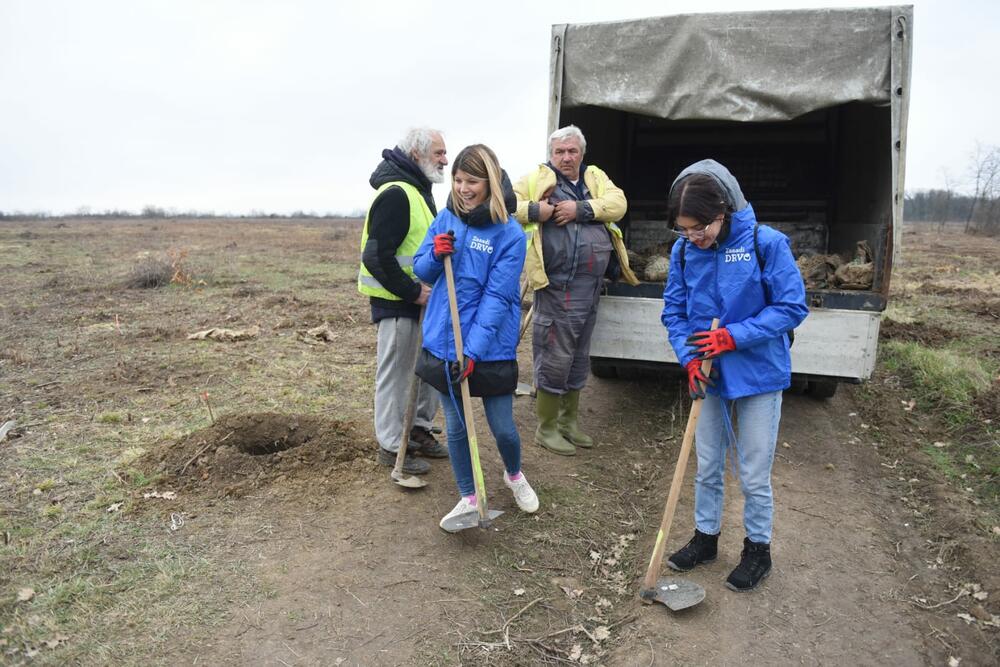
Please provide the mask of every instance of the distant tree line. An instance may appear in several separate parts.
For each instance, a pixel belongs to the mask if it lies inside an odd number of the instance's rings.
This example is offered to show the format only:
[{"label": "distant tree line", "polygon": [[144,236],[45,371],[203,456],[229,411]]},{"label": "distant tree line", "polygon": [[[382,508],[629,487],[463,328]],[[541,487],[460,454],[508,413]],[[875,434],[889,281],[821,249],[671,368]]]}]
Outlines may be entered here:
[{"label": "distant tree line", "polygon": [[904,219],[908,221],[923,222],[964,222],[968,217],[973,205],[974,197],[951,190],[936,189],[911,191],[907,193],[904,202]]},{"label": "distant tree line", "polygon": [[970,157],[970,162],[968,183],[972,191],[971,195],[956,192],[946,180],[947,187],[943,190],[927,190],[908,193],[904,202],[904,219],[913,221],[944,222],[962,222],[966,233],[1000,236],[1000,146],[987,146],[977,143],[974,153]]},{"label": "distant tree line", "polygon": [[217,213],[213,211],[180,210],[148,205],[138,212],[121,209],[110,209],[102,211],[94,211],[87,207],[82,207],[73,213],[53,214],[47,211],[0,211],[0,219],[17,220],[85,218],[107,219],[124,218],[162,219],[177,218],[243,218],[291,219],[296,218],[319,219],[347,219],[362,218],[366,215],[364,209],[356,209],[347,213],[335,212],[296,211],[289,213],[280,213],[252,210],[246,214]]}]

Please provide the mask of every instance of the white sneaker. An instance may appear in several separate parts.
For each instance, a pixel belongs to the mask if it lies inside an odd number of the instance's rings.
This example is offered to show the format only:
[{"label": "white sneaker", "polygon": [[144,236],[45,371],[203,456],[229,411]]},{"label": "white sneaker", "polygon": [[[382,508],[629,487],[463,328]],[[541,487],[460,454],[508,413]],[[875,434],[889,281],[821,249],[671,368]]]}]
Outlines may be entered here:
[{"label": "white sneaker", "polygon": [[477,512],[477,505],[462,497],[456,506],[448,514],[444,516],[439,524],[441,528],[447,532],[458,532],[445,527],[448,520],[460,515]]},{"label": "white sneaker", "polygon": [[527,513],[534,513],[539,508],[539,501],[537,495],[533,490],[522,472],[519,480],[512,482],[505,471],[503,476],[505,485],[511,490],[514,496],[516,503],[521,510]]}]

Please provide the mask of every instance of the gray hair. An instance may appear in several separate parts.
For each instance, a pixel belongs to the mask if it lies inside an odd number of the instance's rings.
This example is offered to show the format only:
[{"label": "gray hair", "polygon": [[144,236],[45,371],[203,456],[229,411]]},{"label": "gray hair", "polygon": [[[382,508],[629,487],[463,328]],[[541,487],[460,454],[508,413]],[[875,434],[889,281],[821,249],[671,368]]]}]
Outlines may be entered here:
[{"label": "gray hair", "polygon": [[403,137],[397,144],[398,148],[406,154],[411,156],[415,154],[420,157],[425,157],[429,153],[431,145],[437,136],[443,136],[439,130],[427,127],[416,127],[408,129]]},{"label": "gray hair", "polygon": [[548,143],[548,151],[551,155],[553,143],[557,141],[564,141],[571,138],[577,139],[580,146],[581,153],[586,153],[586,140],[581,130],[576,126],[571,124],[556,130],[549,136]]}]

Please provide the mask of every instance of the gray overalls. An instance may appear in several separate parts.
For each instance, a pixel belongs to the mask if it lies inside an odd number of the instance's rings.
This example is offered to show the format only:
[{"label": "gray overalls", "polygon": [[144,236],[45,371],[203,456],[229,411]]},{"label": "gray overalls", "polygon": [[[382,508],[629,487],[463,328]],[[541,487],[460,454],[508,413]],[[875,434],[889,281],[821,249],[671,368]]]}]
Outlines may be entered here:
[{"label": "gray overalls", "polygon": [[[577,201],[577,219],[560,227],[551,220],[541,225],[544,267],[549,283],[548,287],[534,292],[533,340],[534,380],[539,389],[558,395],[584,388],[590,370],[589,349],[596,318],[599,295],[612,250],[611,238],[603,222],[594,220],[593,208],[585,201],[591,195],[583,182],[583,170],[576,186],[557,172],[557,183],[548,201],[553,204],[567,200]],[[537,204],[534,214],[537,220]]]}]

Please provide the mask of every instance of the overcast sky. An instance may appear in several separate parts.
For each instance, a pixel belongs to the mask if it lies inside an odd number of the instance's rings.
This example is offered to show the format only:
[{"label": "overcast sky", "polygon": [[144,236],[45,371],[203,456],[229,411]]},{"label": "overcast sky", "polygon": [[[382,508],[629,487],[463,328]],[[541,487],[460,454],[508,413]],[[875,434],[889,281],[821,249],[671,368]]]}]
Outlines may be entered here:
[{"label": "overcast sky", "polygon": [[[145,205],[219,212],[290,211],[346,212],[366,207],[372,194],[367,180],[383,148],[392,146],[408,125],[427,124],[443,128],[451,156],[468,143],[485,142],[496,150],[504,167],[516,177],[545,156],[550,28],[553,23],[602,21],[691,12],[867,5],[877,3],[793,2],[555,0],[526,2],[340,2],[296,0],[0,0],[0,211],[75,212],[78,208],[139,210]],[[961,190],[975,143],[1000,144],[996,63],[1000,29],[1000,2],[985,0],[916,0],[906,189],[943,187],[947,179]],[[434,191],[443,200],[444,185]]]}]

